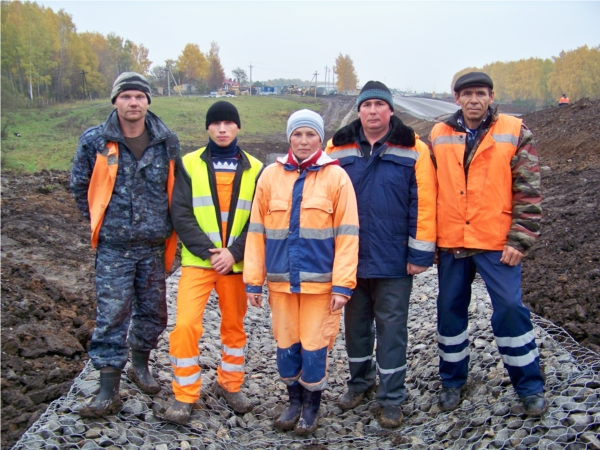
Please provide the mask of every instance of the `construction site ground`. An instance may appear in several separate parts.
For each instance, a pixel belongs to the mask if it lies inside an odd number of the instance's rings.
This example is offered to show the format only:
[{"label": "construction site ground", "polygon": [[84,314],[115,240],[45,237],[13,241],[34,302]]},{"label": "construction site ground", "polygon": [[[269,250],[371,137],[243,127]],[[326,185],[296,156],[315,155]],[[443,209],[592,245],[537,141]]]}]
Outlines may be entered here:
[{"label": "construction site ground", "polygon": [[[31,175],[2,173],[2,235],[1,262],[2,266],[1,319],[1,447],[10,448],[44,411],[49,403],[67,392],[74,378],[84,367],[87,358],[86,349],[94,326],[95,312],[94,276],[94,254],[89,245],[89,225],[80,216],[68,189],[69,175],[65,172],[43,172]],[[565,107],[555,107],[522,116],[535,135],[542,168],[544,217],[542,223],[542,236],[525,260],[523,268],[523,300],[534,312],[568,331],[579,343],[593,351],[600,352],[600,248],[598,203],[600,187],[600,102],[583,99]],[[352,107],[355,98],[337,96],[328,99],[323,112],[329,138]],[[281,153],[287,151],[283,129],[281,134],[256,138],[244,147],[264,161],[269,153]],[[398,112],[397,114],[425,140],[433,125]]]}]

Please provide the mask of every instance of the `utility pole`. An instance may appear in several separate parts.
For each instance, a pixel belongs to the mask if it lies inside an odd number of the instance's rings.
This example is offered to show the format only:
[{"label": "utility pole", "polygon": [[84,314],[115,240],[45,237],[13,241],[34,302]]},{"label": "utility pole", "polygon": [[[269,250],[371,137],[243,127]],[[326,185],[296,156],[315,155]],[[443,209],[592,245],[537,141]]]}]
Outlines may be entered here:
[{"label": "utility pole", "polygon": [[249,69],[249,74],[250,81],[249,94],[251,97],[252,93],[252,67],[253,67],[251,63],[250,62]]},{"label": "utility pole", "polygon": [[314,96],[316,99],[317,83],[317,79],[318,73],[316,70],[314,74],[315,80],[315,85]]},{"label": "utility pole", "polygon": [[325,92],[327,95],[328,91],[328,84],[327,86],[328,78],[328,66],[326,66],[325,69]]},{"label": "utility pole", "polygon": [[170,98],[170,76],[169,78],[170,70],[170,66],[168,63],[165,69],[167,79],[168,87],[168,95]]}]

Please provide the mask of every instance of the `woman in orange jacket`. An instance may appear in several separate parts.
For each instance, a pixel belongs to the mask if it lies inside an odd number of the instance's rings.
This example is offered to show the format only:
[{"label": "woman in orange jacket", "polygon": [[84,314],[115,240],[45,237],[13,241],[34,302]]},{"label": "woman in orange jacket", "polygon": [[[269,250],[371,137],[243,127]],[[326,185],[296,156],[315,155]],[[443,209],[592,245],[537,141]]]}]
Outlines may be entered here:
[{"label": "woman in orange jacket", "polygon": [[322,117],[310,110],[301,110],[291,115],[288,121],[287,134],[291,147],[287,155],[265,169],[258,182],[251,214],[245,252],[244,281],[249,302],[254,306],[262,306],[262,287],[266,276],[272,315],[273,331],[277,344],[277,363],[280,376],[287,386],[290,402],[288,408],[275,422],[275,427],[283,430],[294,429],[298,435],[307,435],[316,430],[322,390],[327,386],[327,352],[333,345],[339,329],[341,310],[349,299],[356,284],[356,270],[358,262],[358,217],[355,195],[350,178],[337,162],[325,154],[321,148],[324,138],[324,126]]}]

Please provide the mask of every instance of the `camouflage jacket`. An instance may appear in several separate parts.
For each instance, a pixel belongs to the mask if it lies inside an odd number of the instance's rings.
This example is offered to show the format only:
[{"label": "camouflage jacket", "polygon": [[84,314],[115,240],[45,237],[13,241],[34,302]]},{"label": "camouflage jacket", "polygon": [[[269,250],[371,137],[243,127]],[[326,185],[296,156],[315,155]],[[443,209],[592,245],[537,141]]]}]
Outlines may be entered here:
[{"label": "camouflage jacket", "polygon": [[[507,236],[506,245],[513,247],[522,252],[526,251],[531,248],[539,235],[542,209],[541,181],[538,156],[532,132],[528,129],[526,125],[522,124],[515,155],[511,161],[512,183],[512,224]],[[471,151],[465,158],[465,175],[468,176],[469,165],[479,145],[492,126],[498,119],[497,109],[490,109],[490,113],[482,125],[482,129],[477,135]],[[462,110],[458,111],[444,122],[456,130],[467,132],[461,120]]]},{"label": "camouflage jacket", "polygon": [[171,132],[157,116],[148,111],[145,120],[150,142],[139,161],[135,157],[127,146],[121,130],[116,109],[108,117],[104,124],[88,129],[81,135],[71,171],[70,187],[78,207],[83,216],[89,219],[88,189],[98,153],[102,152],[109,141],[119,143],[119,159],[117,175],[113,192],[99,233],[99,245],[121,246],[128,245],[158,245],[164,243],[165,239],[170,236],[173,229],[169,212],[167,185],[169,162],[178,156],[180,147],[177,135]]}]

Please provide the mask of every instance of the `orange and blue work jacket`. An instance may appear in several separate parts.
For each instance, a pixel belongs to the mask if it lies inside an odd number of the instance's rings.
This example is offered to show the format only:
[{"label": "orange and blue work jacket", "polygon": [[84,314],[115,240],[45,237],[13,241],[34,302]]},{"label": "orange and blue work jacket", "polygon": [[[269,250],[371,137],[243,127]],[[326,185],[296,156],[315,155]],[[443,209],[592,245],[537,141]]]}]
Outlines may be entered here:
[{"label": "orange and blue work jacket", "polygon": [[92,248],[99,245],[117,246],[150,246],[166,244],[165,264],[168,271],[175,255],[177,237],[173,230],[169,214],[174,180],[174,162],[179,150],[178,137],[170,131],[158,117],[147,111],[146,126],[150,140],[150,144],[139,161],[127,150],[115,110],[103,125],[89,129],[81,136],[71,172],[71,191],[83,216],[90,219]]},{"label": "orange and blue work jacket", "polygon": [[368,160],[363,153],[359,140],[361,121],[357,120],[338,131],[328,143],[326,151],[331,158],[338,159],[341,166],[349,175],[356,193],[360,226],[358,278],[400,278],[408,276],[406,269],[407,262],[420,266],[432,266],[434,257],[436,234],[435,202],[436,196],[435,171],[427,147],[410,128],[406,126],[397,117],[392,116],[390,124],[391,128],[387,141],[377,148]]},{"label": "orange and blue work jacket", "polygon": [[[519,156],[517,151],[520,145],[523,125],[521,119],[501,114],[494,116],[492,123],[476,147],[466,171],[464,159],[466,142],[466,132],[456,125],[456,120],[438,124],[433,128],[430,138],[437,169],[438,193],[437,207],[438,227],[437,245],[441,248],[458,248],[501,251],[507,242],[522,251],[529,247],[528,241],[534,239],[539,225],[527,223],[535,218],[539,221],[539,203],[541,199],[539,192],[539,171],[536,152],[530,152],[519,158],[527,160],[517,165]],[[519,238],[519,233],[528,235]]]},{"label": "orange and blue work jacket", "polygon": [[290,152],[265,169],[258,182],[251,215],[245,252],[244,282],[248,293],[261,293],[265,277],[270,290],[287,293],[320,294],[334,293],[350,297],[356,284],[356,271],[358,256],[358,220],[355,196],[350,178],[334,161],[320,150],[314,156],[314,162],[306,167],[299,166]]}]

